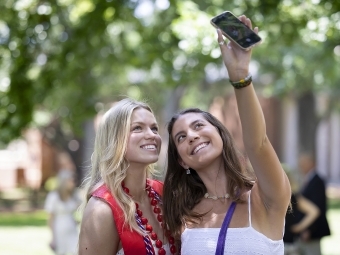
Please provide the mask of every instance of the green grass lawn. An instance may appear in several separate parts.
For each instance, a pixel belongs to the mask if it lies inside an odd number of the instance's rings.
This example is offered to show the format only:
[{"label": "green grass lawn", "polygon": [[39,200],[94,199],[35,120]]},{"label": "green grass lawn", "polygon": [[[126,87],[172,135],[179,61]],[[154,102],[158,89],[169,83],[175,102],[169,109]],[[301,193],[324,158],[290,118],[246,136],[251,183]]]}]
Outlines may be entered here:
[{"label": "green grass lawn", "polygon": [[3,226],[10,226],[14,227],[16,226],[20,227],[25,226],[46,226],[46,224],[48,217],[47,213],[44,211],[37,211],[33,212],[18,212],[14,213],[12,212],[8,212],[0,213],[0,227]]},{"label": "green grass lawn", "polygon": [[[51,234],[46,224],[47,220],[47,215],[43,210],[30,213],[0,213],[0,254],[9,255],[53,255],[53,254],[48,245],[51,238]],[[330,208],[327,216],[330,223],[332,234],[331,236],[323,238],[322,245],[323,255],[340,255],[340,207],[336,204],[330,204]]]}]

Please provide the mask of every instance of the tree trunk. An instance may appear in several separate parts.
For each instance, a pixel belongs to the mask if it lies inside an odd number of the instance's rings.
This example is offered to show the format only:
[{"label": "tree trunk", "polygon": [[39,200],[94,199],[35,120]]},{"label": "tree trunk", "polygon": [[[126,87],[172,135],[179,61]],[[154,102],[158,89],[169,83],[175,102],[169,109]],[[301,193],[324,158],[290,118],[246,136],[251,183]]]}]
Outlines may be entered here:
[{"label": "tree trunk", "polygon": [[162,138],[162,146],[158,163],[157,164],[157,168],[162,171],[164,176],[165,176],[166,166],[166,162],[168,142],[169,137],[168,136],[166,128],[167,123],[170,121],[172,116],[179,110],[180,106],[180,101],[185,91],[185,86],[179,86],[174,89],[169,90],[166,97],[164,107],[161,112],[160,121],[159,125],[161,129],[160,131]]}]

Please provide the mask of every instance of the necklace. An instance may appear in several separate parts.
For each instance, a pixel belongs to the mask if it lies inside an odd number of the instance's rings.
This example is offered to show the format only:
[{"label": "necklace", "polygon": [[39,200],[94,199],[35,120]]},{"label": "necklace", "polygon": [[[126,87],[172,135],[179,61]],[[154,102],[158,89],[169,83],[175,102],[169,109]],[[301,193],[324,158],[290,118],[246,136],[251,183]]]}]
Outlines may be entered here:
[{"label": "necklace", "polygon": [[[136,219],[137,223],[141,229],[146,231],[149,235],[144,236],[144,241],[146,244],[147,250],[147,254],[154,254],[150,248],[151,243],[150,238],[155,241],[155,245],[158,249],[158,255],[165,255],[166,251],[164,250],[162,241],[158,238],[157,234],[153,231],[153,227],[148,224],[148,219],[143,216],[143,212],[139,208],[139,204],[135,202],[136,208]],[[155,215],[163,230],[163,222],[162,224],[163,218],[161,212],[161,208],[157,206],[161,200],[157,192],[156,193],[150,185],[147,179],[145,189],[147,192],[147,194],[151,201],[150,202],[151,206],[153,206],[153,211]],[[176,252],[176,246],[174,245],[175,241],[173,237],[171,236],[169,231],[167,230],[166,235],[168,238],[170,246],[170,252],[174,255]],[[130,196],[128,188],[124,186],[123,182],[122,185],[124,192]]]},{"label": "necklace", "polygon": [[223,196],[218,197],[220,196],[210,196],[210,195],[209,193],[205,193],[204,198],[213,199],[213,200],[222,199],[226,198],[226,199],[230,197],[231,196],[227,193]]}]

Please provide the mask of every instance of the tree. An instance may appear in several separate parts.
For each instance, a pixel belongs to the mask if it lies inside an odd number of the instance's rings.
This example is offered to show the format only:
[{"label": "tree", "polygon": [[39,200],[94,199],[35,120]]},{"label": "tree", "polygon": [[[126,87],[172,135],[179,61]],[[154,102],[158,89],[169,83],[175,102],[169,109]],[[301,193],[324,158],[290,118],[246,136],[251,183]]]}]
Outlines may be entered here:
[{"label": "tree", "polygon": [[[33,0],[29,1],[5,0],[0,3],[2,13],[0,28],[1,71],[0,76],[0,141],[5,143],[18,136],[23,128],[33,125],[43,127],[57,118],[65,134],[81,137],[82,123],[104,108],[106,104],[127,95],[139,98],[148,98],[157,114],[169,116],[180,106],[195,105],[207,109],[213,97],[224,92],[226,74],[221,72],[221,64],[215,32],[209,23],[210,18],[225,10],[225,1],[185,1],[181,0],[161,1],[63,0],[49,1]],[[254,62],[259,69],[257,77],[263,85],[258,90],[268,96],[300,95],[322,91],[329,94],[333,101],[332,106],[337,104],[336,98],[339,93],[339,77],[338,67],[340,59],[339,33],[340,3],[332,0],[286,1],[228,1],[228,8],[238,15],[245,13],[252,18],[254,24],[260,27],[263,44],[254,51]]]}]

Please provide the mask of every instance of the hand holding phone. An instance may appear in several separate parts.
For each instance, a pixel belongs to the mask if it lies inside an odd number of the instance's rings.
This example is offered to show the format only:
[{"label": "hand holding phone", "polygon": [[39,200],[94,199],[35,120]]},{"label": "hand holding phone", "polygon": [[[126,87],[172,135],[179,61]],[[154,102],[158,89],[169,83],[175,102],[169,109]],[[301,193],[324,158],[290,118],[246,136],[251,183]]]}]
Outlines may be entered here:
[{"label": "hand holding phone", "polygon": [[231,41],[235,43],[241,48],[245,50],[249,50],[252,47],[261,42],[261,38],[252,30],[242,22],[233,14],[229,11],[225,11],[211,19],[211,24],[215,27],[221,30],[222,34],[226,37]]}]

